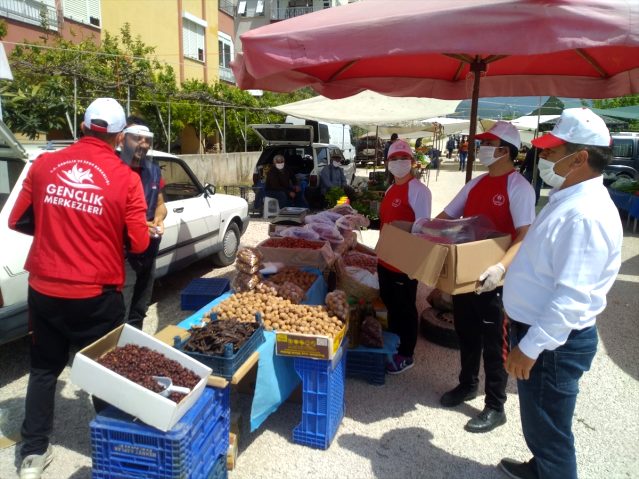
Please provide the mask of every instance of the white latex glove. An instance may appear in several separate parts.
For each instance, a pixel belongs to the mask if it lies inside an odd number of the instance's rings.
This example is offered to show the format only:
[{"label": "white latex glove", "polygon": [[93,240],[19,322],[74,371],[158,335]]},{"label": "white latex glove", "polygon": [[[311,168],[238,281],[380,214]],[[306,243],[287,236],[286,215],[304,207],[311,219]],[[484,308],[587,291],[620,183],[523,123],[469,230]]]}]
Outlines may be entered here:
[{"label": "white latex glove", "polygon": [[476,294],[480,294],[484,292],[488,292],[494,290],[498,286],[504,275],[506,271],[505,267],[500,263],[491,266],[484,271],[479,277],[479,282],[482,284],[475,290]]}]

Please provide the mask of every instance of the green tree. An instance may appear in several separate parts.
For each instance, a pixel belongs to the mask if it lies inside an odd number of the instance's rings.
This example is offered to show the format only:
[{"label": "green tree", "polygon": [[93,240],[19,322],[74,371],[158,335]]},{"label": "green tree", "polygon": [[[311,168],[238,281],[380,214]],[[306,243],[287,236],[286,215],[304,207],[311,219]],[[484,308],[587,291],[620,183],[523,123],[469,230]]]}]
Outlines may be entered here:
[{"label": "green tree", "polygon": [[601,109],[606,109],[622,107],[629,106],[639,105],[639,95],[629,95],[627,96],[609,99],[601,99],[593,100],[593,107]]}]

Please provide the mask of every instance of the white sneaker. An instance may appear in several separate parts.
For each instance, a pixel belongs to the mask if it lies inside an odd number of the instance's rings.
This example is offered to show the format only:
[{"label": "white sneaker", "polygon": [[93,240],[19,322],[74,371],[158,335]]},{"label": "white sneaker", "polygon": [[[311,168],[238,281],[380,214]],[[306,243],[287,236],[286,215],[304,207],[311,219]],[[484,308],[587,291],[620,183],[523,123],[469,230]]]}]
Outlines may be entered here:
[{"label": "white sneaker", "polygon": [[53,453],[51,445],[49,445],[45,453],[41,455],[29,455],[23,459],[20,469],[20,479],[40,479],[43,471],[51,462],[53,458]]}]

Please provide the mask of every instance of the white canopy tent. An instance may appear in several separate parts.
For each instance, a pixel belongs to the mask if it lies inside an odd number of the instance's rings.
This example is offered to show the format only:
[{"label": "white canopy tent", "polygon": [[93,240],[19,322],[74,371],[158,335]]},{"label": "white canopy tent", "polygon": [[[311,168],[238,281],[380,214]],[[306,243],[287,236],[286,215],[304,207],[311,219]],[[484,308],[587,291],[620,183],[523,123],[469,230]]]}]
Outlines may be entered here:
[{"label": "white canopy tent", "polygon": [[422,122],[427,118],[438,117],[454,113],[461,101],[411,97],[390,97],[367,90],[346,98],[332,100],[322,96],[318,96],[308,99],[275,107],[273,110],[300,118],[331,123],[340,123],[361,126],[370,129],[370,127],[391,127],[393,132],[404,133],[419,131],[432,131],[432,124]]}]

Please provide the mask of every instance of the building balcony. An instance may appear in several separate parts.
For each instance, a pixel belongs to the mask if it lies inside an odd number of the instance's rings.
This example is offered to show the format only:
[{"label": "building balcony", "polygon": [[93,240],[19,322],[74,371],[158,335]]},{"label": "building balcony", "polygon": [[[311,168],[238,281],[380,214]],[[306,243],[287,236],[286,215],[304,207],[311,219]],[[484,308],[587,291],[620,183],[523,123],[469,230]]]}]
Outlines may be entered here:
[{"label": "building balcony", "polygon": [[235,84],[236,82],[234,75],[231,69],[227,67],[219,66],[219,77],[220,81],[224,81],[230,83]]},{"label": "building balcony", "polygon": [[51,6],[35,0],[0,0],[0,17],[2,17],[41,27],[44,23],[51,30],[57,31],[60,27],[59,23],[58,14],[55,8]]},{"label": "building balcony", "polygon": [[283,20],[307,14],[320,9],[315,9],[311,6],[309,7],[295,7],[279,8],[275,8],[271,9],[271,20]]},{"label": "building balcony", "polygon": [[219,10],[224,12],[230,16],[233,17],[235,14],[235,6],[233,1],[231,0],[219,0],[219,2],[218,6]]}]

